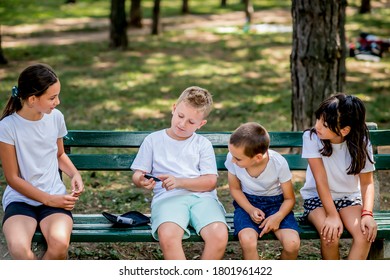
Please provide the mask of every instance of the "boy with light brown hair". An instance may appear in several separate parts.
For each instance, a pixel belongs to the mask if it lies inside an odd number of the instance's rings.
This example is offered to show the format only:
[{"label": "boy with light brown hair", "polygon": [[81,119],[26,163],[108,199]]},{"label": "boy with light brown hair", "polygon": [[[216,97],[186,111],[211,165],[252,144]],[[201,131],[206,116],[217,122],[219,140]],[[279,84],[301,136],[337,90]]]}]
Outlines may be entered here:
[{"label": "boy with light brown hair", "polygon": [[[152,235],[159,242],[165,259],[186,259],[181,240],[190,237],[189,225],[205,240],[205,247],[200,259],[222,259],[225,251],[228,239],[228,229],[225,219],[225,211],[218,199],[216,191],[217,175],[216,159],[211,142],[205,137],[195,133],[199,129],[207,123],[206,119],[212,108],[212,95],[205,89],[193,86],[184,90],[172,108],[172,116],[170,128],[154,132],[145,138],[131,167],[134,172],[132,179],[135,185],[152,190],[154,194],[151,206]],[[150,173],[158,179],[148,179],[143,175]]]}]

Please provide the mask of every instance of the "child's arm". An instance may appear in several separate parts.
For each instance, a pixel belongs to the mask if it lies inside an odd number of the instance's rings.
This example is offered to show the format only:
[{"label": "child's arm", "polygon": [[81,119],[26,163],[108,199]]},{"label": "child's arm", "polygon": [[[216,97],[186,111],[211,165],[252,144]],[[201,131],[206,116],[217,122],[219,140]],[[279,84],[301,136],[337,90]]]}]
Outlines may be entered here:
[{"label": "child's arm", "polygon": [[182,188],[190,191],[197,192],[206,192],[213,191],[216,187],[217,180],[217,176],[213,174],[202,175],[198,177],[194,178],[178,178],[168,174],[164,174],[157,177],[162,180],[162,185],[167,191],[177,188]]},{"label": "child's arm", "polygon": [[366,173],[361,173],[359,174],[363,204],[363,208],[361,220],[361,229],[363,234],[367,236],[367,241],[374,242],[377,232],[377,225],[372,215],[367,215],[367,213],[372,213],[374,204],[374,194],[375,192],[374,187],[373,172]]},{"label": "child's arm", "polygon": [[72,162],[64,151],[63,139],[59,138],[57,141],[58,150],[57,154],[58,162],[60,170],[61,170],[71,178],[71,181],[72,195],[76,197],[80,196],[81,194],[84,190],[84,185],[80,174]]},{"label": "child's arm", "polygon": [[34,200],[42,203],[49,206],[63,208],[68,210],[72,210],[78,198],[70,195],[51,195],[35,187],[25,180],[19,176],[19,169],[16,156],[15,146],[1,142],[0,143],[0,157],[2,162],[2,166],[7,183],[15,190],[27,197]]},{"label": "child's arm", "polygon": [[260,234],[259,236],[260,238],[265,234],[271,231],[274,231],[278,229],[281,222],[292,210],[294,208],[295,202],[295,196],[293,188],[293,185],[291,180],[286,181],[288,182],[281,183],[281,186],[283,193],[284,200],[280,207],[279,211],[272,215],[268,217],[261,223],[260,227],[264,228],[263,229]]},{"label": "child's arm", "polygon": [[263,220],[264,220],[265,216],[264,212],[257,208],[252,205],[248,200],[242,191],[241,186],[240,180],[233,174],[229,172],[228,173],[228,181],[230,193],[233,198],[248,214],[254,222],[259,223]]},{"label": "child's arm", "polygon": [[308,162],[312,171],[315,180],[318,193],[326,213],[326,218],[323,226],[320,233],[322,237],[332,243],[336,237],[340,237],[343,231],[343,224],[337,211],[333,201],[328,183],[326,171],[323,162],[321,158],[308,158]]}]

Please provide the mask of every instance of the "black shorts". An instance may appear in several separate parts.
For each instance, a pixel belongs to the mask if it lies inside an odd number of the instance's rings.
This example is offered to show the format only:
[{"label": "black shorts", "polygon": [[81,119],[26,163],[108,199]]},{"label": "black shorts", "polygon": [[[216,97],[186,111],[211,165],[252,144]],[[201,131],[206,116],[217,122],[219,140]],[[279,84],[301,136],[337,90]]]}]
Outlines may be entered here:
[{"label": "black shorts", "polygon": [[72,213],[68,210],[61,208],[57,208],[44,205],[32,206],[26,203],[22,202],[12,202],[6,207],[2,223],[4,226],[4,222],[9,218],[15,215],[22,215],[31,217],[35,219],[39,223],[45,218],[50,215],[58,213],[62,213],[69,216],[73,219]]}]

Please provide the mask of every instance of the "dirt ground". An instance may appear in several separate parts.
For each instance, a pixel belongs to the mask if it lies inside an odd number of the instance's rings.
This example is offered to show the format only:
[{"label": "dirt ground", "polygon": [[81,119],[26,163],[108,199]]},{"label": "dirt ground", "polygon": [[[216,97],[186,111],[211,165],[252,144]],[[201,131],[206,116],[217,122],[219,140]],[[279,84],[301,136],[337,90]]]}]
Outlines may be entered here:
[{"label": "dirt ground", "polygon": [[[2,44],[4,49],[24,45],[50,44],[59,45],[71,44],[75,42],[108,40],[108,20],[78,19],[80,20],[57,20],[44,25],[36,25],[9,27],[3,26]],[[82,243],[72,243],[69,252],[69,259],[133,259],[146,260],[163,258],[157,243]],[[189,29],[195,25],[212,26],[227,26],[243,24],[245,17],[242,11],[223,15],[203,16],[195,16],[191,15],[178,18],[163,19],[163,27],[166,31],[171,28]],[[260,18],[262,23],[290,24],[291,20],[290,10],[272,10],[272,16],[266,11],[255,12],[254,21]],[[382,210],[390,210],[390,171],[379,171],[378,176],[380,184],[380,206]],[[262,259],[277,259],[280,253],[279,243],[274,241],[259,241],[259,253]],[[300,250],[299,259],[320,259],[319,241],[302,241]],[[188,259],[199,259],[203,248],[203,243],[183,243]],[[226,251],[224,259],[230,260],[241,259],[241,251],[237,242],[231,242]],[[150,21],[145,20],[143,29],[129,29],[129,35],[150,34]],[[0,259],[10,259],[4,237],[1,231],[0,236]],[[67,30],[77,28],[81,29],[87,27],[97,28],[98,31],[85,33],[77,32],[61,32]],[[39,31],[56,31],[48,36],[39,36],[32,38],[28,36],[31,32]],[[340,249],[344,258],[347,254],[350,240],[343,240]],[[303,180],[302,173],[294,173],[295,180]],[[0,217],[3,217],[2,209],[0,209]],[[5,69],[0,69],[0,73]]]}]

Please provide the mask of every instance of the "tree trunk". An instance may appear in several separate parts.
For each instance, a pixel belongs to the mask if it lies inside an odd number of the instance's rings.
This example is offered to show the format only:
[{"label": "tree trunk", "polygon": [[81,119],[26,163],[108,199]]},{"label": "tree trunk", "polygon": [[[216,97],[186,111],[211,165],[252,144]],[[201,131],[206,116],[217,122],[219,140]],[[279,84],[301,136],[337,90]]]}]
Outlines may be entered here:
[{"label": "tree trunk", "polygon": [[190,13],[189,8],[189,0],[183,0],[182,5],[182,14],[188,14]]},{"label": "tree trunk", "polygon": [[251,23],[252,22],[253,12],[254,14],[254,9],[252,4],[250,0],[244,0],[243,2],[245,6],[245,14],[247,23]]},{"label": "tree trunk", "polygon": [[160,32],[161,27],[160,18],[160,0],[154,0],[154,4],[152,16],[152,27],[151,34],[154,35],[158,35]]},{"label": "tree trunk", "polygon": [[292,131],[303,130],[312,127],[315,123],[315,119],[314,112],[322,101],[327,97],[334,93],[343,91],[346,73],[345,62],[346,52],[344,24],[345,20],[346,0],[340,0],[324,1],[320,0],[292,0],[292,6],[293,28],[293,46],[290,60],[292,87]]},{"label": "tree trunk", "polygon": [[2,46],[2,40],[1,25],[0,28],[0,64],[4,65],[8,63],[8,62],[3,53]]},{"label": "tree trunk", "polygon": [[127,34],[127,26],[125,8],[125,0],[111,0],[110,26],[110,45],[109,43],[110,48],[116,49],[117,48],[126,49],[128,45]]},{"label": "tree trunk", "polygon": [[129,25],[130,27],[141,28],[142,28],[142,17],[141,0],[131,0],[130,12],[130,16]]},{"label": "tree trunk", "polygon": [[227,0],[221,0],[221,7],[226,7],[227,5]]},{"label": "tree trunk", "polygon": [[361,3],[359,11],[360,14],[370,13],[371,11],[371,9],[370,0],[361,0]]}]

